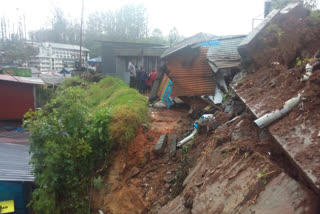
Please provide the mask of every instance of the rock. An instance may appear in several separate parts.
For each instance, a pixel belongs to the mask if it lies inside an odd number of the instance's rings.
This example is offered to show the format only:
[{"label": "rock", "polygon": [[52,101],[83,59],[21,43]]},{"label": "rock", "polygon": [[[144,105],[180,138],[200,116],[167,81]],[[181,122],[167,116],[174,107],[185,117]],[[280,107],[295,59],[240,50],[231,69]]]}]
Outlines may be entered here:
[{"label": "rock", "polygon": [[166,104],[161,101],[159,101],[155,103],[152,105],[154,108],[167,108]]},{"label": "rock", "polygon": [[176,177],[172,174],[168,174],[163,177],[163,181],[167,183],[171,183],[175,178]]},{"label": "rock", "polygon": [[176,153],[176,149],[177,137],[176,135],[170,135],[169,138],[169,156],[170,158],[174,157]]},{"label": "rock", "polygon": [[133,167],[130,171],[130,173],[129,177],[132,178],[139,174],[140,172],[140,171],[137,167]]},{"label": "rock", "polygon": [[166,145],[167,140],[167,136],[168,135],[164,134],[162,135],[161,135],[158,141],[153,150],[154,153],[158,155],[162,153]]}]

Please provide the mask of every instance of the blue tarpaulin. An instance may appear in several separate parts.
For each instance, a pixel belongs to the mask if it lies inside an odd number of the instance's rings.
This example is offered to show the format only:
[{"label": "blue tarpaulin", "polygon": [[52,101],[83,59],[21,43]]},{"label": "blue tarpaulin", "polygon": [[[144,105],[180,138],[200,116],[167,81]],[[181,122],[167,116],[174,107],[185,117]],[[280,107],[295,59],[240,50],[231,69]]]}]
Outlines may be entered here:
[{"label": "blue tarpaulin", "polygon": [[89,59],[88,61],[89,63],[102,62],[102,58],[101,57],[97,57],[95,58]]},{"label": "blue tarpaulin", "polygon": [[206,47],[215,46],[219,46],[220,45],[220,41],[218,40],[211,40],[213,41],[201,42],[200,46],[201,44],[201,47]]}]

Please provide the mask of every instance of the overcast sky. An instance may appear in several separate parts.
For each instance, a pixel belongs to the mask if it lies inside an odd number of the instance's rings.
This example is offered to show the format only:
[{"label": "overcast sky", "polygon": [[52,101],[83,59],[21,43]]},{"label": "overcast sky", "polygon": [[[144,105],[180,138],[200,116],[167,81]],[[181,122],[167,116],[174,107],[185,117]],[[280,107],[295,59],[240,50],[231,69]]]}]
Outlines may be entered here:
[{"label": "overcast sky", "polygon": [[[257,17],[262,18],[263,14],[264,0],[160,0],[85,0],[85,17],[96,11],[116,9],[126,4],[137,3],[143,4],[146,8],[148,12],[150,30],[156,28],[160,28],[164,34],[168,34],[173,27],[177,28],[179,33],[185,36],[190,36],[199,32],[204,32],[219,35],[246,34],[251,31],[252,25],[252,19]],[[37,29],[48,24],[48,18],[52,13],[53,7],[59,7],[71,18],[78,18],[80,21],[81,5],[81,0],[1,0],[0,16],[4,15],[8,17],[13,21],[21,14],[26,14],[27,30]]]}]

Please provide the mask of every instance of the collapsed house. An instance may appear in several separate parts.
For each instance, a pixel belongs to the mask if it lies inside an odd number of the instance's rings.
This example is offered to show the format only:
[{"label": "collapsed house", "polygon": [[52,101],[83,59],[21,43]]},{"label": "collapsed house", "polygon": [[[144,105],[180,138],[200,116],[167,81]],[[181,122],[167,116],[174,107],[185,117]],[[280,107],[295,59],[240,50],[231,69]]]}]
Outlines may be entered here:
[{"label": "collapsed house", "polygon": [[200,106],[204,106],[210,103],[218,104],[222,103],[223,93],[228,92],[227,84],[235,74],[239,71],[240,57],[237,51],[237,46],[245,37],[245,35],[229,36],[215,36],[203,33],[199,33],[178,43],[174,47],[167,49],[160,58],[166,62],[166,68],[160,84],[156,86],[157,93],[158,97],[170,107],[171,103],[169,98],[178,97],[193,108],[198,108],[194,105]]}]

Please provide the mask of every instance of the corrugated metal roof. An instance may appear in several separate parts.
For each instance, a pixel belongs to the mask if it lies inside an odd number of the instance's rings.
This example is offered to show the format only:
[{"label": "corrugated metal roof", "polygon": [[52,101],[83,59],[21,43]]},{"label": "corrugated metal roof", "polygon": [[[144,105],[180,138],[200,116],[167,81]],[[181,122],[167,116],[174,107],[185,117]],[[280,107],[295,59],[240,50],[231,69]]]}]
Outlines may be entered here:
[{"label": "corrugated metal roof", "polygon": [[200,54],[196,57],[191,65],[183,65],[183,61],[185,60],[185,56],[181,55],[172,57],[168,60],[168,69],[170,70],[169,77],[173,81],[173,85],[172,96],[191,96],[210,95],[214,95],[215,91],[215,81],[214,74],[211,69],[207,61],[207,54],[208,48],[200,48]]},{"label": "corrugated metal roof", "polygon": [[211,47],[209,47],[207,55],[207,57],[212,67],[215,72],[222,68],[230,68],[234,67],[239,66],[240,62],[240,56],[238,52],[237,47],[240,43],[246,36],[247,35],[238,35],[240,36],[225,37],[221,37],[221,39],[217,39],[219,42],[219,44]]},{"label": "corrugated metal roof", "polygon": [[68,78],[61,74],[57,72],[43,72],[39,75],[39,79],[40,77],[46,85],[58,85]]},{"label": "corrugated metal roof", "polygon": [[18,82],[27,84],[44,85],[44,83],[41,79],[32,77],[27,77],[13,76],[5,74],[0,74],[0,80],[5,81]]},{"label": "corrugated metal roof", "polygon": [[31,172],[33,167],[29,164],[31,157],[29,153],[29,146],[23,145],[3,143],[0,143],[0,181],[34,181],[34,176]]},{"label": "corrugated metal roof", "polygon": [[161,56],[161,58],[167,57],[167,56],[171,54],[188,46],[198,43],[214,39],[215,38],[217,38],[217,36],[200,32],[201,33],[196,34],[193,36],[185,39],[180,42],[179,42],[172,47],[167,49]]}]

